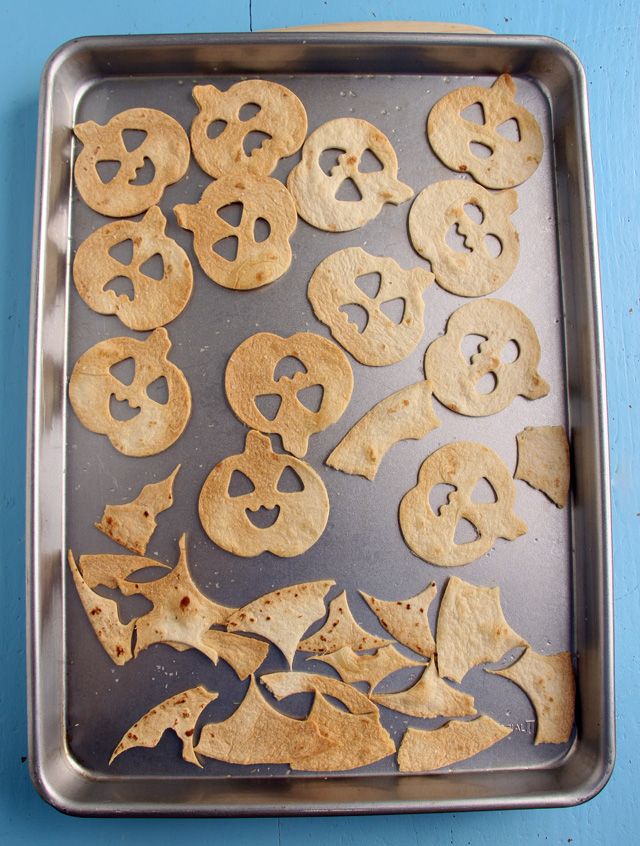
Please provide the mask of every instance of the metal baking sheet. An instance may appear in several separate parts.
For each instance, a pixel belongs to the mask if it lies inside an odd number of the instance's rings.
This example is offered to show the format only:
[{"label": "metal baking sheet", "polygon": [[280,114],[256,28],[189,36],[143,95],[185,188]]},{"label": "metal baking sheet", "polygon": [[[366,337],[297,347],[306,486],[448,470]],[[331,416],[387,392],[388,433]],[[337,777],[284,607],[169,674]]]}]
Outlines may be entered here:
[{"label": "metal baking sheet", "polygon": [[[31,763],[34,782],[52,804],[74,813],[165,814],[337,813],[569,804],[588,798],[607,780],[613,757],[608,479],[599,299],[584,86],[581,69],[569,51],[549,39],[480,37],[304,35],[287,35],[85,39],[62,47],[49,63],[43,82],[39,194],[34,256],[31,465]],[[377,255],[390,255],[404,267],[426,266],[408,243],[406,224],[410,204],[388,206],[364,228],[340,235],[322,232],[300,221],[292,239],[294,258],[288,273],[270,286],[247,293],[226,290],[208,280],[194,257],[191,234],[178,227],[171,209],[179,202],[196,202],[209,179],[192,160],[186,177],[166,190],[160,204],[168,220],[167,231],[192,258],[195,280],[192,302],[168,328],[173,345],[169,358],[185,372],[193,394],[193,416],[183,436],[162,455],[129,459],[80,425],[66,402],[66,382],[77,357],[99,340],[120,335],[144,336],[89,310],[76,293],[69,269],[76,247],[106,220],[81,202],[69,178],[77,148],[69,128],[89,118],[102,124],[123,108],[158,107],[188,127],[196,112],[190,87],[207,81],[225,89],[236,80],[258,76],[280,82],[295,91],[306,107],[310,130],[337,116],[364,117],[387,134],[399,158],[399,177],[417,192],[435,181],[455,177],[431,152],[425,136],[426,115],[440,96],[464,84],[488,85],[504,69],[516,76],[519,101],[536,116],[543,132],[546,153],[535,175],[517,189],[519,208],[513,218],[522,246],[515,274],[494,295],[522,307],[537,329],[543,351],[539,371],[552,387],[549,396],[531,403],[520,397],[496,417],[464,418],[435,403],[442,425],[423,440],[398,443],[383,463],[374,483],[334,471],[322,462],[346,432],[374,403],[423,376],[423,354],[453,311],[467,301],[432,285],[425,294],[425,336],[410,357],[392,367],[366,368],[351,358],[355,383],[351,404],[338,423],[312,438],[306,460],[322,475],[332,504],[329,522],[321,539],[303,556],[238,558],[214,546],[199,525],[196,503],[201,484],[218,460],[242,451],[247,428],[235,418],[224,397],[223,370],[234,347],[257,331],[330,334],[315,318],[306,296],[307,281],[319,261],[339,248],[358,245]],[[215,722],[232,714],[247,688],[222,661],[215,668],[202,654],[155,645],[121,668],[113,665],[93,635],[65,568],[66,548],[77,554],[123,551],[93,527],[106,503],[128,501],[147,483],[165,478],[178,462],[183,465],[174,487],[175,506],[163,514],[146,554],[173,565],[179,536],[186,531],[190,567],[200,588],[217,601],[239,606],[276,587],[324,577],[337,581],[328,598],[346,588],[355,618],[372,633],[386,634],[358,596],[358,589],[392,600],[415,594],[433,579],[441,593],[450,574],[481,585],[500,585],[506,619],[541,652],[575,651],[578,671],[577,731],[569,744],[533,746],[534,712],[519,688],[476,667],[461,686],[476,697],[476,709],[515,729],[508,739],[445,774],[400,776],[393,756],[354,773],[320,779],[276,766],[240,767],[207,759],[200,774],[180,759],[178,741],[168,734],[156,749],[132,749],[108,768],[110,753],[126,729],[159,701],[198,683],[221,693],[204,715]],[[477,440],[493,448],[513,470],[516,459],[515,435],[526,425],[564,424],[573,436],[573,506],[562,511],[520,481],[515,511],[530,527],[516,542],[498,541],[493,551],[466,567],[446,571],[412,556],[400,533],[396,509],[428,454],[453,439]],[[423,721],[382,708],[383,723],[398,743],[408,725],[434,728],[447,720]],[[303,716],[310,697],[294,697],[277,705],[288,714]],[[384,682],[381,689],[402,689],[418,677],[414,669]],[[259,673],[287,668],[274,646]],[[284,181],[300,155],[281,161],[274,175]],[[293,669],[327,671],[298,655]],[[429,612],[434,630],[439,597]],[[141,612],[133,599],[124,613]]]}]

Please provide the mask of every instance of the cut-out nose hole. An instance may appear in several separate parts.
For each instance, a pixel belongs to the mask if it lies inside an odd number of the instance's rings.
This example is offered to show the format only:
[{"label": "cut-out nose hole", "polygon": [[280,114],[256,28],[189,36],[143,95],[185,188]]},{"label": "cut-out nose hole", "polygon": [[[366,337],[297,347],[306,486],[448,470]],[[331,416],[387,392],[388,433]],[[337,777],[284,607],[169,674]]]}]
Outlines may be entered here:
[{"label": "cut-out nose hole", "polygon": [[98,585],[95,589],[96,593],[105,598],[111,599],[117,603],[117,610],[119,620],[124,626],[132,620],[142,616],[150,611],[153,607],[153,603],[145,597],[140,594],[134,594],[131,596],[126,596],[117,589],[109,588],[103,585]]},{"label": "cut-out nose hole", "polygon": [[488,339],[484,336],[476,334],[468,334],[462,339],[461,346],[461,351],[466,360],[471,364],[472,362],[472,357],[480,351],[480,345]]},{"label": "cut-out nose hole", "polygon": [[219,119],[210,123],[207,127],[207,135],[209,139],[214,140],[218,137],[223,133],[227,126],[227,122],[221,119]]},{"label": "cut-out nose hole", "polygon": [[252,493],[255,491],[255,487],[252,481],[240,470],[234,469],[231,476],[228,487],[228,493],[231,497],[244,496]]},{"label": "cut-out nose hole", "polygon": [[362,200],[362,195],[353,179],[349,177],[343,180],[338,189],[335,196],[335,200],[346,202],[356,202]]},{"label": "cut-out nose hole", "polygon": [[229,236],[220,240],[213,245],[213,251],[221,257],[231,262],[237,258],[238,250],[238,240],[237,236]]},{"label": "cut-out nose hole", "polygon": [[166,405],[169,399],[167,379],[164,376],[160,376],[146,387],[146,392],[148,397],[153,401],[160,404]]},{"label": "cut-out nose hole", "polygon": [[501,255],[503,249],[501,240],[495,235],[491,234],[486,234],[484,240],[485,249],[490,256],[495,259]]},{"label": "cut-out nose hole", "polygon": [[496,388],[497,384],[497,379],[494,373],[490,372],[486,374],[476,383],[475,388],[476,392],[483,395],[491,394]]},{"label": "cut-out nose hole", "polygon": [[366,149],[363,153],[358,164],[358,170],[364,173],[381,171],[385,168],[382,163],[372,150]]},{"label": "cut-out nose hole", "polygon": [[330,175],[333,168],[338,164],[339,158],[342,154],[346,152],[344,149],[336,148],[327,148],[321,152],[318,161],[318,163],[323,172],[328,176]]},{"label": "cut-out nose hole", "polygon": [[112,418],[119,421],[127,421],[136,417],[140,412],[140,407],[132,408],[126,400],[121,401],[116,399],[115,395],[111,394],[109,402],[109,411]]},{"label": "cut-out nose hole", "polygon": [[506,364],[514,363],[519,358],[520,352],[520,348],[517,342],[512,339],[503,347],[501,354],[501,361]]},{"label": "cut-out nose hole", "polygon": [[304,491],[304,485],[298,473],[288,464],[283,470],[277,482],[277,490],[284,493],[294,493]]},{"label": "cut-out nose hole", "polygon": [[253,130],[246,135],[243,141],[243,148],[246,155],[251,156],[254,150],[258,149],[262,146],[264,142],[269,140],[273,137],[269,134],[258,130]]},{"label": "cut-out nose hole", "polygon": [[253,525],[258,528],[269,528],[274,525],[278,518],[280,512],[280,508],[277,504],[273,509],[268,509],[262,506],[255,512],[248,508],[244,510],[248,518]]},{"label": "cut-out nose hole", "polygon": [[142,144],[147,136],[147,132],[145,130],[131,129],[123,129],[121,135],[123,143],[128,152],[132,152]]},{"label": "cut-out nose hole", "polygon": [[485,125],[485,115],[483,106],[479,101],[468,106],[460,112],[462,118],[467,121],[479,125]]},{"label": "cut-out nose hole", "polygon": [[303,363],[299,359],[294,356],[286,356],[278,362],[274,370],[274,381],[278,382],[281,378],[292,379],[297,372],[307,373],[307,369]]},{"label": "cut-out nose hole", "polygon": [[271,233],[271,228],[269,222],[263,218],[256,218],[254,225],[254,239],[256,243],[260,243],[268,239]]},{"label": "cut-out nose hole", "polygon": [[496,131],[506,139],[515,142],[520,142],[521,136],[518,122],[516,118],[510,118],[497,126]]},{"label": "cut-out nose hole", "polygon": [[324,388],[318,384],[303,389],[297,393],[297,398],[310,412],[317,413],[321,407],[324,394]]},{"label": "cut-out nose hole", "polygon": [[469,253],[473,251],[466,244],[466,237],[460,234],[459,229],[459,225],[456,223],[451,225],[445,236],[445,241],[449,247],[458,252],[465,253]]},{"label": "cut-out nose hole", "polygon": [[359,333],[363,333],[368,325],[369,315],[366,309],[359,305],[354,303],[343,305],[338,310],[346,315],[348,323],[353,323]]},{"label": "cut-out nose hole", "polygon": [[132,384],[135,374],[135,361],[131,356],[116,363],[110,367],[110,374],[123,384],[128,386]]},{"label": "cut-out nose hole", "polygon": [[108,252],[111,257],[122,264],[127,265],[131,264],[133,257],[133,241],[130,239],[126,239],[119,242],[111,247]]},{"label": "cut-out nose hole", "polygon": [[142,167],[138,168],[134,178],[130,180],[128,184],[138,186],[142,186],[150,184],[154,180],[155,174],[155,168],[151,159],[145,156],[144,158]]},{"label": "cut-out nose hole", "polygon": [[449,495],[457,488],[451,484],[441,483],[433,486],[429,492],[429,505],[434,515],[439,516],[441,509],[448,501]]},{"label": "cut-out nose hole", "polygon": [[113,180],[119,172],[121,164],[119,161],[113,160],[100,160],[102,161],[97,161],[95,167],[99,177],[103,184],[107,184]]},{"label": "cut-out nose hole", "polygon": [[242,121],[247,121],[254,117],[261,111],[261,107],[256,103],[244,103],[240,109],[239,114],[239,119]]},{"label": "cut-out nose hole", "polygon": [[139,269],[141,273],[148,277],[159,281],[163,280],[165,272],[164,263],[161,253],[155,253],[141,265]]},{"label": "cut-out nose hole", "polygon": [[497,502],[497,496],[494,488],[486,477],[481,477],[476,484],[471,494],[470,498],[474,503],[488,504]]},{"label": "cut-out nose hole", "polygon": [[255,397],[254,402],[259,412],[269,421],[273,421],[277,415],[282,402],[281,396],[274,394],[263,394]]},{"label": "cut-out nose hole", "polygon": [[468,520],[462,517],[457,523],[454,536],[454,543],[460,545],[471,543],[479,538],[479,534],[475,526]]},{"label": "cut-out nose hole", "polygon": [[473,141],[469,143],[470,152],[477,158],[483,159],[491,157],[493,155],[493,151],[491,147],[482,143]]},{"label": "cut-out nose hole", "polygon": [[484,220],[484,214],[481,208],[477,204],[473,203],[468,203],[464,205],[464,211],[469,218],[473,221],[478,224],[482,224]]},{"label": "cut-out nose hole", "polygon": [[372,300],[376,298],[379,292],[381,285],[381,274],[378,272],[373,272],[356,277],[354,281],[358,288],[367,296]]},{"label": "cut-out nose hole", "polygon": [[236,227],[240,225],[243,211],[243,203],[239,202],[234,202],[221,207],[217,211],[217,215],[223,220],[231,226]]},{"label": "cut-out nose hole", "polygon": [[406,307],[406,302],[404,298],[396,298],[385,302],[380,305],[381,311],[393,322],[398,325],[401,324],[404,318]]},{"label": "cut-out nose hole", "polygon": [[104,291],[111,290],[118,296],[123,296],[130,300],[133,300],[135,296],[135,290],[133,284],[129,278],[124,276],[116,276],[104,285],[103,289]]}]

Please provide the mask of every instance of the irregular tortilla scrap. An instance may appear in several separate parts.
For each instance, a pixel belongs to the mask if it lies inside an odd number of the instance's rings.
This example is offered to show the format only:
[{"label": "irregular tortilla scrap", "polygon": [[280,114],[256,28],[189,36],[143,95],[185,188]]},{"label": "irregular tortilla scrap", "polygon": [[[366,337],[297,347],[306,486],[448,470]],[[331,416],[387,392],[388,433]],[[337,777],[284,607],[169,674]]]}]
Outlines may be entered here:
[{"label": "irregular tortilla scrap", "polygon": [[515,477],[524,481],[533,487],[541,491],[560,508],[564,507],[568,500],[570,481],[570,453],[568,440],[563,426],[542,426],[538,427],[527,427],[516,436],[518,448],[518,460]]},{"label": "irregular tortilla scrap", "polygon": [[86,554],[79,557],[79,569],[86,584],[91,588],[101,585],[114,589],[118,588],[120,580],[127,579],[135,573],[150,568],[156,568],[170,570],[169,566],[154,559],[126,554]]},{"label": "irregular tortilla scrap", "polygon": [[372,691],[384,678],[400,669],[422,665],[418,662],[407,658],[395,649],[394,645],[390,644],[380,648],[373,654],[357,654],[351,647],[346,646],[334,652],[310,657],[308,661],[314,660],[321,661],[334,668],[344,682],[351,683],[362,681],[367,683]]},{"label": "irregular tortilla scrap", "polygon": [[523,690],[534,706],[537,717],[537,727],[534,745],[545,743],[565,743],[570,739],[575,717],[575,682],[571,652],[565,652],[548,655],[543,655],[528,647],[514,664],[502,670],[485,670],[491,673],[511,680]]},{"label": "irregular tortilla scrap", "polygon": [[201,637],[206,646],[211,648],[217,652],[218,656],[232,667],[240,680],[244,680],[256,671],[263,662],[268,652],[269,647],[267,643],[252,637],[245,637],[228,632],[211,629]]},{"label": "irregular tortilla scrap", "polygon": [[298,644],[298,651],[322,653],[333,652],[347,646],[359,651],[377,648],[389,643],[389,641],[373,635],[362,628],[353,617],[347,601],[346,590],[330,601],[327,620],[320,630]]},{"label": "irregular tortilla scrap", "polygon": [[452,577],[447,584],[439,610],[437,626],[437,651],[439,675],[460,683],[467,671],[478,664],[498,661],[507,651],[520,646],[530,645],[508,625],[501,608],[499,587],[487,588],[468,583],[456,577]]},{"label": "irregular tortilla scrap", "polygon": [[350,685],[336,679],[319,674],[300,672],[278,672],[262,675],[261,681],[275,697],[279,700],[298,693],[307,692],[315,692],[334,697],[343,703],[352,714],[377,714],[378,710],[375,704],[363,693]]},{"label": "irregular tortilla scrap", "polygon": [[481,716],[471,721],[450,721],[442,727],[434,730],[424,730],[409,728],[404,735],[398,753],[398,764],[401,772],[425,772],[439,769],[467,759],[490,747],[510,734],[513,730],[498,723],[487,716]]},{"label": "irregular tortilla scrap", "polygon": [[375,702],[386,707],[412,716],[429,719],[441,716],[448,717],[457,717],[475,715],[474,698],[470,695],[455,689],[445,682],[439,677],[435,662],[432,660],[419,679],[414,685],[403,691],[381,694],[370,694],[370,698]]},{"label": "irregular tortilla scrap", "polygon": [[144,486],[138,496],[132,501],[124,504],[106,505],[101,521],[94,526],[121,545],[140,555],[144,555],[148,543],[157,526],[156,515],[172,506],[173,500],[173,482],[180,468],[178,464],[171,474],[164,480]]},{"label": "irregular tortilla scrap", "polygon": [[437,590],[436,583],[432,581],[425,589],[415,596],[401,600],[382,600],[360,591],[361,595],[378,618],[382,626],[399,642],[421,655],[429,657],[435,652],[435,643],[428,620],[428,609],[436,594]]},{"label": "irregular tortilla scrap", "polygon": [[291,666],[300,639],[309,626],[325,613],[324,596],[335,583],[332,579],[298,584],[273,591],[236,610],[226,621],[228,630],[248,632],[260,635],[275,644],[282,652]]},{"label": "irregular tortilla scrap", "polygon": [[399,390],[375,405],[353,426],[324,462],[328,465],[346,473],[357,475],[373,480],[386,453],[398,441],[406,439],[421,439],[441,424],[433,410],[431,382],[425,380]]},{"label": "irregular tortilla scrap", "polygon": [[157,746],[166,730],[173,730],[182,742],[182,758],[187,762],[202,767],[194,751],[193,738],[196,724],[204,708],[211,702],[218,698],[218,693],[209,691],[201,685],[177,694],[157,705],[141,717],[125,734],[110,758],[109,765],[123,752],[131,748],[138,747],[152,748]]}]

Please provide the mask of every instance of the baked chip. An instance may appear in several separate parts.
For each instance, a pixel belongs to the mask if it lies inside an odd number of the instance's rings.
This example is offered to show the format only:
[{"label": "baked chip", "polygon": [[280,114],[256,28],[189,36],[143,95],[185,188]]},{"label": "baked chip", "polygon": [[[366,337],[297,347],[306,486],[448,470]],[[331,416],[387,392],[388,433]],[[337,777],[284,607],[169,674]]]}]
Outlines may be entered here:
[{"label": "baked chip", "polygon": [[428,667],[424,670],[419,680],[411,687],[403,691],[380,694],[370,694],[371,700],[387,708],[407,714],[411,716],[430,719],[441,716],[448,717],[456,717],[473,715],[477,713],[474,707],[474,698],[470,695],[455,689],[441,679],[436,668],[436,664],[433,659]]},{"label": "baked chip", "polygon": [[367,683],[372,690],[385,678],[398,670],[415,666],[422,666],[420,662],[408,659],[397,650],[393,645],[389,644],[380,648],[373,654],[364,654],[355,652],[351,647],[347,646],[328,654],[311,656],[308,661],[315,660],[323,662],[334,668],[344,682],[351,683],[361,681]]},{"label": "baked chip", "polygon": [[399,642],[421,655],[428,657],[432,656],[435,651],[435,644],[427,616],[429,607],[437,592],[436,582],[431,582],[424,590],[415,596],[401,600],[382,600],[360,591],[361,595],[377,617],[383,627]]},{"label": "baked chip", "polygon": [[214,629],[209,629],[201,638],[205,645],[216,652],[219,658],[223,660],[232,667],[239,679],[243,680],[256,672],[267,656],[269,647],[267,643],[252,637],[245,637],[228,632]]},{"label": "baked chip", "polygon": [[101,585],[114,589],[118,589],[119,581],[128,578],[139,571],[151,568],[157,568],[167,570],[172,570],[169,566],[154,559],[126,554],[100,554],[81,555],[79,559],[79,569],[86,584],[91,588]]},{"label": "baked chip", "polygon": [[471,721],[450,721],[440,728],[433,730],[408,729],[403,737],[398,753],[398,763],[400,772],[426,772],[442,768],[470,758],[490,747],[510,734],[513,730],[498,723],[488,716],[481,716]]},{"label": "baked chip", "polygon": [[387,645],[389,641],[373,635],[362,628],[353,617],[347,601],[346,590],[330,601],[327,620],[320,630],[298,644],[298,651],[322,653],[334,652],[344,647],[350,647],[357,651],[367,650]]},{"label": "baked chip", "polygon": [[541,491],[560,508],[564,507],[568,501],[570,481],[570,449],[564,426],[541,426],[526,428],[516,436],[518,448],[518,462],[514,478],[523,480],[536,489]]}]

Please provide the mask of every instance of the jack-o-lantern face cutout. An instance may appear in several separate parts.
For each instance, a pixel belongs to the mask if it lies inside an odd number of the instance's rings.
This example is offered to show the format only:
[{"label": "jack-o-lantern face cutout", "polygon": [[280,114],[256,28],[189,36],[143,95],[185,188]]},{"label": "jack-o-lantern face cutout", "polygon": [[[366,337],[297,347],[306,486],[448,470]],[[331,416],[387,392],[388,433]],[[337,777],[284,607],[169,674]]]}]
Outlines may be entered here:
[{"label": "jack-o-lantern face cutout", "polygon": [[518,208],[517,193],[511,190],[495,194],[465,179],[439,182],[429,186],[420,193],[413,204],[409,216],[409,232],[412,243],[417,252],[430,261],[437,283],[446,290],[459,296],[476,297],[496,291],[511,275],[519,258],[519,237],[509,218]]},{"label": "jack-o-lantern face cutout", "polygon": [[[186,253],[179,245],[165,234],[166,220],[159,207],[153,206],[140,222],[124,220],[106,224],[87,238],[78,248],[73,265],[73,277],[79,294],[90,308],[101,314],[116,314],[125,326],[135,330],[146,331],[168,323],[180,314],[190,298],[193,280],[192,268]],[[106,287],[120,278],[128,279],[133,289],[133,297]],[[124,247],[129,242],[131,257],[129,262],[121,261],[112,254],[121,243]],[[150,265],[156,256],[161,267],[152,270]]]},{"label": "jack-o-lantern face cutout", "polygon": [[[250,430],[246,438],[245,451],[241,454],[228,457],[215,466],[205,481],[199,497],[199,514],[204,530],[214,543],[226,550],[243,557],[255,556],[267,551],[281,557],[291,557],[303,553],[317,541],[326,526],[329,512],[329,502],[325,486],[318,474],[306,463],[290,456],[274,453],[268,436]],[[238,475],[243,485],[241,492],[233,491],[234,475]],[[270,525],[257,525],[257,516],[260,512],[269,519]],[[287,476],[295,480],[295,487]]]},{"label": "jack-o-lantern face cutout", "polygon": [[[421,269],[403,270],[393,259],[373,256],[358,247],[342,249],[323,260],[312,275],[308,289],[308,297],[318,319],[328,325],[334,338],[360,362],[372,366],[393,364],[407,357],[421,339],[424,329],[424,290],[433,282],[433,275]],[[358,314],[365,319],[356,323]],[[348,311],[356,306],[355,314]]]},{"label": "jack-o-lantern face cutout", "polygon": [[[451,410],[469,416],[485,416],[504,410],[518,394],[532,400],[548,395],[549,385],[537,372],[540,355],[540,345],[534,327],[524,313],[513,304],[496,299],[483,299],[464,305],[449,318],[445,335],[435,340],[427,350],[425,358],[425,375],[432,382],[434,395]],[[470,340],[476,351],[464,350],[467,336],[472,336]]]},{"label": "jack-o-lantern face cutout", "polygon": [[[310,224],[322,230],[341,232],[356,229],[376,217],[385,203],[400,204],[413,197],[413,189],[397,180],[398,164],[396,154],[386,136],[369,122],[355,118],[339,118],[323,124],[308,137],[303,147],[302,160],[290,173],[287,184],[301,217]],[[334,162],[332,166],[323,165],[322,160],[327,153],[333,154]],[[342,199],[341,194],[347,192],[347,186],[356,197]],[[369,165],[364,155],[369,152]]]},{"label": "jack-o-lantern face cutout", "polygon": [[[205,172],[216,178],[231,172],[267,176],[274,170],[280,158],[291,155],[299,149],[305,138],[307,127],[307,116],[303,105],[293,92],[277,83],[260,80],[246,80],[233,85],[226,91],[221,91],[212,85],[195,86],[192,93],[200,110],[192,124],[190,133],[194,157]],[[252,147],[253,141],[259,143]]]},{"label": "jack-o-lantern face cutout", "polygon": [[281,183],[269,177],[239,176],[234,175],[220,178],[207,187],[198,203],[194,205],[180,204],[174,209],[179,225],[194,233],[194,248],[200,264],[207,276],[221,286],[237,290],[253,289],[270,283],[285,273],[291,263],[292,253],[289,240],[297,224],[295,206],[289,193]]},{"label": "jack-o-lantern face cutout", "polygon": [[348,405],[353,387],[353,374],[346,356],[335,344],[313,333],[298,333],[286,338],[270,333],[257,333],[240,344],[229,358],[225,375],[225,387],[228,400],[236,415],[249,426],[263,432],[280,434],[285,449],[299,457],[306,455],[310,435],[321,431],[338,420]]},{"label": "jack-o-lantern face cutout", "polygon": [[190,154],[189,140],[183,128],[171,117],[156,109],[138,108],[124,111],[116,115],[104,126],[91,121],[74,126],[74,133],[84,146],[76,162],[74,172],[76,184],[83,200],[94,210],[110,217],[128,217],[144,211],[158,203],[166,186],[179,180],[187,170]]},{"label": "jack-o-lantern face cutout", "polygon": [[[413,552],[422,559],[440,566],[458,566],[470,563],[490,550],[498,537],[513,540],[527,531],[527,525],[514,515],[515,486],[508,468],[493,451],[480,443],[460,441],[442,447],[426,459],[420,469],[417,486],[408,492],[400,502],[399,517],[401,529],[406,542]],[[432,504],[433,489],[440,485],[451,488],[444,503],[439,506]],[[475,532],[475,538],[464,538],[460,523],[468,530]]]},{"label": "jack-o-lantern face cutout", "polygon": [[464,87],[451,92],[436,103],[429,114],[427,125],[427,133],[432,149],[443,163],[454,170],[469,173],[485,187],[495,189],[510,188],[520,184],[532,175],[540,163],[543,152],[543,139],[537,121],[527,109],[515,102],[515,82],[506,74],[499,77],[489,89],[477,86]]},{"label": "jack-o-lantern face cutout", "polygon": [[[163,451],[176,441],[186,427],[191,411],[191,396],[188,384],[181,370],[166,359],[171,343],[165,328],[157,328],[144,342],[127,337],[119,337],[99,342],[80,357],[74,366],[69,385],[70,402],[81,423],[91,431],[107,435],[114,448],[127,456],[149,456]],[[127,359],[133,359],[135,370],[132,381],[122,381],[110,370]],[[156,401],[150,394],[156,392],[152,386],[162,378],[166,381],[167,402]],[[125,416],[119,408],[117,417],[112,415],[113,401],[129,405]]]}]

